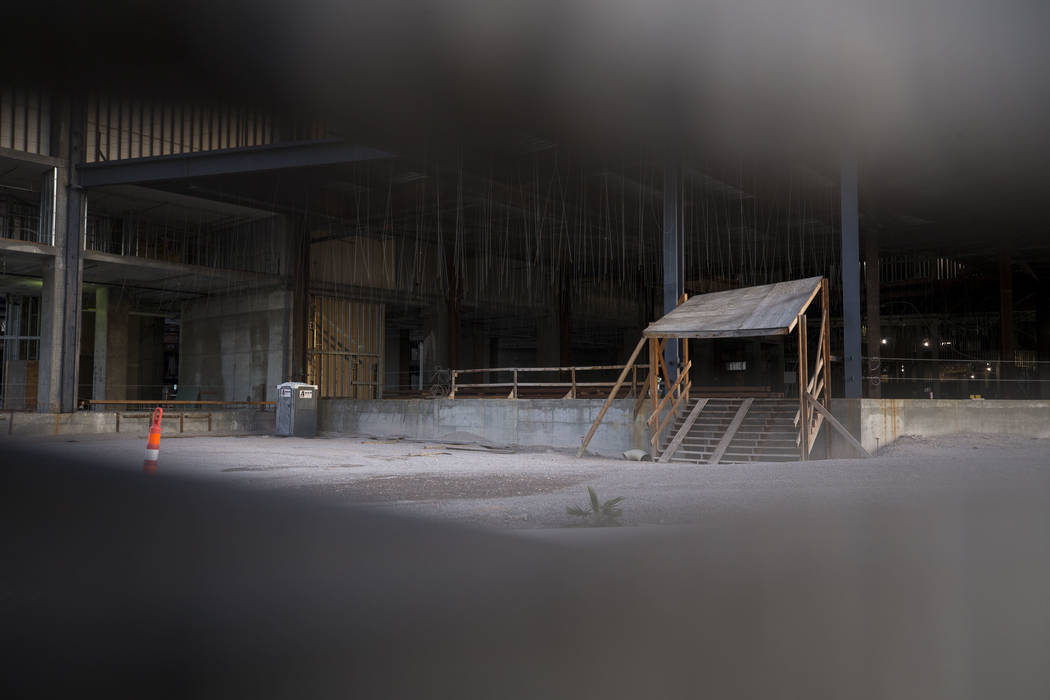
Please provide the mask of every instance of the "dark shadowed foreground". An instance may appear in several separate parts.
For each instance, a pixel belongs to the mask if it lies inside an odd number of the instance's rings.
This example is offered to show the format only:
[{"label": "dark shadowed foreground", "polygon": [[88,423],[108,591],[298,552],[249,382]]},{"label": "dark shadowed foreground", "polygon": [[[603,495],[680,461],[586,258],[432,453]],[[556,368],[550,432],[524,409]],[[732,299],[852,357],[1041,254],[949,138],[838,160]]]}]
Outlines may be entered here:
[{"label": "dark shadowed foreground", "polygon": [[573,548],[268,493],[113,471],[91,464],[53,464],[5,445],[0,491],[4,516],[0,602],[4,697],[44,696],[311,697],[861,697],[922,698],[1047,697],[1050,693],[1050,603],[1050,509],[1045,475],[998,489],[934,491],[903,504],[877,497],[854,503],[721,511],[693,531],[601,530],[590,547]]}]

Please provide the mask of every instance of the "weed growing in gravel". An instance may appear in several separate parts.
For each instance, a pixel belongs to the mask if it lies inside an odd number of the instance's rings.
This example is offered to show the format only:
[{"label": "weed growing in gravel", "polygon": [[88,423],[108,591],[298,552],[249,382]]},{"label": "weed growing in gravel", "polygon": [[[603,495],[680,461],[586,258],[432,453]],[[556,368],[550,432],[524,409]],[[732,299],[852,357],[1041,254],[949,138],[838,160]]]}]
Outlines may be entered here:
[{"label": "weed growing in gravel", "polygon": [[619,505],[625,497],[617,497],[601,503],[594,489],[589,486],[587,488],[590,502],[589,506],[573,506],[567,508],[567,514],[579,518],[579,522],[573,523],[574,526],[617,526],[621,525],[620,519],[622,515],[622,511]]}]

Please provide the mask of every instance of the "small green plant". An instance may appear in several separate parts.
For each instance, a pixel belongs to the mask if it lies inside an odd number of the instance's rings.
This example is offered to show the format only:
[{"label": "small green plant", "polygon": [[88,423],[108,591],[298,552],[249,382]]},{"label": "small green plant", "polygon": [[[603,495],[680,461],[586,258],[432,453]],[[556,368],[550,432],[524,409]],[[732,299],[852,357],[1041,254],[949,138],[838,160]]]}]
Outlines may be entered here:
[{"label": "small green plant", "polygon": [[625,497],[617,497],[601,503],[594,489],[589,486],[587,487],[590,502],[589,506],[574,506],[566,508],[568,514],[581,520],[574,525],[583,526],[617,526],[621,525],[620,519],[623,513],[619,506]]}]

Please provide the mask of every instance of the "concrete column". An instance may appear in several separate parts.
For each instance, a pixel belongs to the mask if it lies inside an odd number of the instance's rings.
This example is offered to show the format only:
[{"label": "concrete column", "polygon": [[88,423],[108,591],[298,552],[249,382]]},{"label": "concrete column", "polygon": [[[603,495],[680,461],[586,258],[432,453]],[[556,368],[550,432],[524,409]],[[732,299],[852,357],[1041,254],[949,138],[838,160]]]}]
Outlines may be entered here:
[{"label": "concrete column", "polygon": [[868,361],[864,374],[873,378],[868,380],[868,398],[881,398],[881,388],[878,379],[881,375],[881,358],[880,285],[878,241],[877,234],[873,231],[868,231],[865,236],[865,284],[867,315],[867,339]]},{"label": "concrete column", "polygon": [[107,396],[106,389],[108,346],[107,334],[108,330],[109,289],[105,287],[98,287],[95,294],[95,317],[92,385],[92,400],[105,400]]},{"label": "concrete column", "polygon": [[64,257],[59,254],[42,264],[42,278],[37,400],[37,411],[42,412],[57,412],[61,410],[62,392],[61,393],[64,307]]},{"label": "concrete column", "polygon": [[843,160],[840,173],[841,196],[841,230],[842,284],[844,326],[844,394],[846,398],[862,398],[861,364],[860,266],[859,261],[859,221],[857,175],[857,167],[854,160]]},{"label": "concrete column", "polygon": [[41,334],[37,405],[40,412],[74,411],[76,407],[80,333],[83,230],[86,212],[86,198],[77,183],[75,166],[83,161],[83,132],[85,115],[82,102],[75,100],[67,100],[53,118],[59,120],[56,153],[66,162],[53,173],[54,186],[50,202],[41,203],[52,208],[53,216],[41,222],[52,231],[42,231],[41,240],[54,240],[55,258],[44,264],[41,312]]},{"label": "concrete column", "polygon": [[[684,241],[682,229],[680,178],[679,163],[669,160],[665,163],[664,172],[663,222],[663,308],[665,315],[676,307],[684,289]],[[680,344],[677,340],[669,340],[665,348],[664,361],[670,374],[668,378],[669,383],[673,383],[677,377],[677,368],[681,357]]]},{"label": "concrete column", "polygon": [[128,395],[128,381],[129,309],[124,299],[118,294],[110,292],[107,297],[107,311],[105,315],[106,331],[106,342],[103,395],[108,399],[128,399],[135,398]]}]

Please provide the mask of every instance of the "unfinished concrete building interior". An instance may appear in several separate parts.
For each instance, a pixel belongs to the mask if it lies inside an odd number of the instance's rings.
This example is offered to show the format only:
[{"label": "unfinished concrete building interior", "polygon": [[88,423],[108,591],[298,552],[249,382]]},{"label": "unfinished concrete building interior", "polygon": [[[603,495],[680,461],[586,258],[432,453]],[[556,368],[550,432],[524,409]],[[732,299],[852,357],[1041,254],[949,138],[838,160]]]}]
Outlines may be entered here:
[{"label": "unfinished concrete building interior", "polygon": [[16,2],[0,21],[0,586],[0,693],[3,697],[718,698],[1050,698],[1050,128],[1050,3],[1045,0],[407,0],[182,0],[176,3]]},{"label": "unfinished concrete building interior", "polygon": [[[694,398],[798,398],[800,346],[779,337],[721,337],[692,342],[688,365],[678,340],[663,346],[664,379],[651,382],[644,361],[609,395],[644,328],[691,296],[814,277],[828,280],[829,386],[836,412],[866,446],[898,428],[867,435],[887,410],[921,410],[915,400],[1044,400],[1050,396],[1050,250],[1043,225],[1020,217],[989,245],[986,226],[1004,226],[990,207],[963,208],[945,194],[917,195],[879,169],[841,157],[758,158],[692,149],[636,149],[602,153],[521,130],[429,148],[362,141],[317,117],[226,101],[176,102],[134,94],[62,94],[29,85],[9,85],[0,94],[0,306],[2,354],[0,399],[11,433],[32,429],[29,412],[57,414],[98,427],[143,405],[179,401],[180,410],[244,417],[250,429],[264,428],[278,382],[298,379],[319,386],[325,430],[485,432],[506,440],[507,402],[531,402],[536,441],[576,446],[606,397],[624,408],[596,444],[608,454],[647,442],[638,429],[639,396],[662,396],[687,366]],[[820,318],[811,317],[810,352],[816,351]],[[514,408],[514,435],[529,433]]]}]

